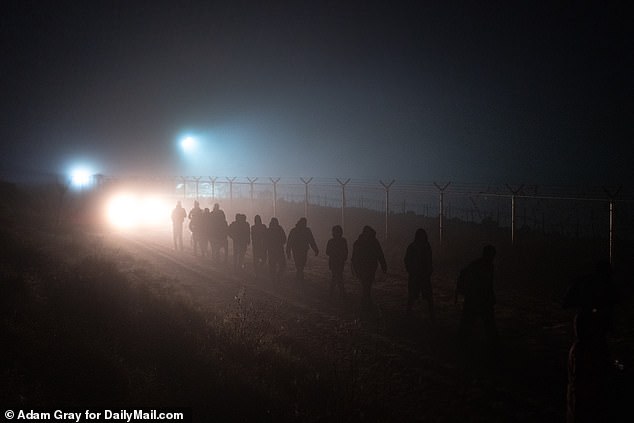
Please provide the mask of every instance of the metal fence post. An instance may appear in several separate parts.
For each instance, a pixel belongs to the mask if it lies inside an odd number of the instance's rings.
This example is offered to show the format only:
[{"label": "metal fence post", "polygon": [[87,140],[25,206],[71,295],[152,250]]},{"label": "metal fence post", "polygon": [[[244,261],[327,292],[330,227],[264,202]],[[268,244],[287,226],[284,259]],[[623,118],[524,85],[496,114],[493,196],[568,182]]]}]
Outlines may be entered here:
[{"label": "metal fence post", "polygon": [[452,182],[448,182],[442,187],[435,182],[433,183],[439,191],[439,209],[440,207],[439,214],[439,244],[442,245],[443,241],[443,236],[444,228],[443,224],[444,212],[444,192],[451,183]]},{"label": "metal fence post", "polygon": [[348,183],[349,183],[350,179],[351,178],[349,178],[344,181],[343,181],[338,178],[336,178],[337,182],[340,184],[342,191],[341,213],[341,225],[345,232],[345,215],[346,201],[345,188]]},{"label": "metal fence post", "polygon": [[392,181],[386,184],[382,180],[378,180],[383,187],[385,191],[385,239],[386,241],[388,237],[388,233],[389,211],[389,191],[395,180],[393,179]]},{"label": "metal fence post", "polygon": [[180,177],[183,183],[183,198],[185,201],[186,197],[186,192],[187,178],[186,176],[182,176]]},{"label": "metal fence post", "polygon": [[250,185],[250,194],[251,210],[251,214],[254,214],[255,210],[254,203],[254,184],[258,179],[257,177],[253,178],[247,177],[247,179]]},{"label": "metal fence post", "polygon": [[230,208],[232,211],[233,213],[233,183],[236,179],[238,177],[228,178],[230,177],[225,177],[227,180],[229,184],[230,202],[229,204]]},{"label": "metal fence post", "polygon": [[273,184],[273,217],[277,217],[277,184],[280,180],[281,178],[280,177],[274,178],[270,177],[272,178],[269,178]]},{"label": "metal fence post", "polygon": [[615,198],[619,193],[622,187],[620,185],[614,192],[604,187],[604,190],[608,196],[609,200],[609,260],[610,264],[613,264],[614,252],[614,239],[615,207]]},{"label": "metal fence post", "polygon": [[217,179],[217,177],[213,177],[209,176],[210,182],[211,182],[212,192],[212,201],[215,201],[215,183]]},{"label": "metal fence post", "polygon": [[312,183],[313,177],[307,178],[309,179],[305,179],[302,177],[299,179],[304,183],[305,187],[305,196],[304,207],[305,211],[304,215],[308,220],[308,216],[309,196],[309,185],[311,181]]},{"label": "metal fence post", "polygon": [[516,197],[524,187],[523,183],[519,188],[514,190],[510,185],[506,184],[506,187],[512,192],[511,199],[511,242],[514,246],[515,243],[516,223]]},{"label": "metal fence post", "polygon": [[195,185],[196,200],[199,201],[199,182],[201,178],[202,177],[194,177]]}]

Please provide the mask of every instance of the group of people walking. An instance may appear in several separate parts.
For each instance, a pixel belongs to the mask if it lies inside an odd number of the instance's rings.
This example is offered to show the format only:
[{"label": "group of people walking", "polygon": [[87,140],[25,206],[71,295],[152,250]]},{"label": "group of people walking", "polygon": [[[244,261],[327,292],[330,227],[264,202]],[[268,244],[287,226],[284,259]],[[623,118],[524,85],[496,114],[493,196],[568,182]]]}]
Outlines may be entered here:
[{"label": "group of people walking", "polygon": [[[187,216],[192,234],[194,254],[205,256],[211,251],[212,260],[220,261],[220,251],[224,249],[224,263],[228,262],[228,237],[233,240],[233,265],[236,272],[245,271],[244,257],[248,246],[252,245],[253,267],[257,278],[262,275],[268,265],[269,279],[279,281],[286,267],[286,260],[294,259],[296,271],[296,282],[304,282],[304,269],[311,249],[316,257],[320,252],[306,218],[301,217],[287,235],[276,217],[272,217],[267,228],[259,215],[254,216],[254,224],[250,227],[244,214],[236,214],[234,222],[228,224],[224,213],[216,203],[211,211],[206,207],[203,211],[197,201],[188,214],[179,201],[172,213],[174,244],[175,250],[183,250],[183,225]],[[609,410],[607,396],[609,357],[606,336],[612,322],[612,310],[617,300],[617,294],[611,279],[611,265],[606,262],[599,262],[595,273],[575,281],[566,295],[563,307],[576,308],[575,323],[575,341],[569,352],[567,407],[567,421],[596,421]],[[494,312],[496,301],[493,282],[496,250],[491,244],[483,248],[481,257],[471,262],[460,271],[456,282],[455,303],[463,296],[458,334],[459,348],[463,353],[470,350],[469,338],[477,321],[482,321],[486,343],[485,356],[496,359],[498,346],[498,336]],[[408,317],[417,300],[421,298],[426,302],[431,323],[435,318],[431,276],[433,272],[432,251],[425,229],[418,228],[404,255],[404,265],[408,275],[408,296],[406,310]],[[378,267],[384,274],[388,271],[385,255],[372,227],[366,225],[353,245],[350,259],[352,273],[362,284],[362,307],[372,306],[371,290]],[[337,290],[342,299],[346,297],[343,273],[349,256],[348,243],[340,225],[335,225],[326,246],[326,253],[331,274],[330,296]]]},{"label": "group of people walking", "polygon": [[[246,215],[238,213],[232,223],[228,224],[224,211],[215,203],[211,212],[208,208],[202,209],[197,200],[188,214],[179,200],[172,212],[174,250],[183,250],[183,226],[186,218],[189,218],[189,228],[192,234],[193,253],[205,257],[210,253],[214,262],[221,262],[220,251],[224,251],[223,263],[228,263],[229,237],[233,244],[233,261],[234,271],[245,271],[245,256],[248,246],[252,244],[253,265],[256,276],[260,276],[268,263],[269,276],[274,281],[279,280],[286,267],[286,259],[293,258],[296,269],[296,279],[301,282],[304,278],[304,271],[307,261],[308,252],[311,248],[316,256],[320,253],[306,218],[300,218],[294,228],[287,235],[276,217],[272,217],[267,228],[258,214],[254,218],[254,223],[251,227],[246,219]],[[345,240],[339,236],[340,241],[329,248],[327,252],[334,267],[343,266],[347,258],[347,245]]]},{"label": "group of people walking", "polygon": [[[304,282],[304,272],[310,249],[317,257],[320,252],[306,218],[301,217],[287,235],[276,217],[272,217],[267,228],[259,215],[254,216],[254,224],[250,227],[244,214],[236,214],[234,222],[228,224],[224,213],[216,202],[211,211],[207,208],[201,209],[199,202],[195,200],[194,207],[187,213],[179,200],[172,212],[174,250],[183,250],[183,228],[185,219],[189,218],[189,228],[192,234],[192,243],[194,254],[206,257],[209,253],[215,262],[228,262],[228,238],[233,241],[233,265],[235,273],[245,271],[244,259],[248,246],[252,244],[253,267],[256,277],[261,277],[267,267],[270,280],[279,281],[286,268],[286,261],[293,259],[296,271],[295,279],[299,283]],[[363,287],[363,305],[371,305],[371,287],[374,281],[376,270],[380,267],[383,273],[387,273],[387,265],[383,251],[374,231],[370,226],[365,226],[358,239],[354,242],[351,255],[352,273],[360,280]],[[349,257],[348,243],[339,224],[332,227],[332,237],[328,242],[326,248],[329,269],[332,273],[330,288],[331,297],[336,289],[343,299],[346,295],[343,276],[345,265]],[[427,283],[425,293],[431,290],[431,284]]]},{"label": "group of people walking", "polygon": [[[189,228],[191,232],[194,254],[204,256],[210,253],[215,262],[228,262],[228,238],[233,241],[233,271],[240,272],[245,270],[245,256],[248,246],[252,245],[253,268],[257,278],[263,275],[267,267],[270,280],[279,281],[286,268],[287,259],[293,259],[296,271],[295,280],[301,284],[304,280],[304,269],[311,249],[316,257],[320,252],[306,218],[301,217],[287,235],[276,217],[271,218],[267,228],[259,215],[254,216],[254,224],[250,227],[244,214],[236,214],[234,222],[228,224],[224,213],[216,202],[211,211],[207,208],[202,209],[196,200],[192,209],[187,213],[179,200],[172,213],[174,244],[176,250],[183,250],[183,226],[185,219],[189,217]],[[481,317],[484,321],[491,339],[495,338],[495,327],[493,322],[492,263],[496,251],[489,245],[485,250],[483,258],[469,266],[461,274],[461,279],[468,288],[460,287],[460,291],[465,297],[465,311],[461,324],[461,336],[466,339],[476,318]],[[420,297],[427,303],[430,320],[434,321],[434,307],[431,277],[433,271],[431,247],[425,229],[419,228],[415,234],[414,240],[407,248],[404,258],[404,264],[409,276],[408,286],[407,315]],[[377,270],[387,273],[387,264],[383,250],[372,227],[366,225],[353,245],[350,259],[352,273],[362,284],[362,306],[372,306],[371,290]],[[326,252],[331,273],[330,296],[337,291],[343,299],[346,295],[343,276],[345,265],[349,257],[348,243],[339,224],[332,227],[332,237],[327,241]]]}]

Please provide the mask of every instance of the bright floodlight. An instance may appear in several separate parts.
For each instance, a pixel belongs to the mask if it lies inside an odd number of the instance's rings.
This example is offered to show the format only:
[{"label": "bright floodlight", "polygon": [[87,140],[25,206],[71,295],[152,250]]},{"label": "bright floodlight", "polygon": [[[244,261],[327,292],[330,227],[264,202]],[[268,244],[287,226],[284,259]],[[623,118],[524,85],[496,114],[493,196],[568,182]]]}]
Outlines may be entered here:
[{"label": "bright floodlight", "polygon": [[137,202],[135,197],[129,194],[120,194],[110,200],[107,210],[107,216],[110,223],[114,226],[120,228],[129,228],[133,226],[137,223],[137,213],[136,204]]},{"label": "bright floodlight", "polygon": [[72,172],[71,177],[71,184],[75,187],[81,188],[89,185],[91,176],[89,171],[82,169],[77,169]]},{"label": "bright floodlight", "polygon": [[142,196],[138,194],[126,193],[120,193],[109,200],[106,211],[107,220],[113,227],[121,229],[131,229],[141,227],[161,227],[166,225],[170,220],[171,206],[159,196],[153,195],[148,195]]},{"label": "bright floodlight", "polygon": [[192,152],[195,149],[196,145],[196,140],[195,138],[191,136],[186,136],[181,142],[181,146],[186,153]]}]

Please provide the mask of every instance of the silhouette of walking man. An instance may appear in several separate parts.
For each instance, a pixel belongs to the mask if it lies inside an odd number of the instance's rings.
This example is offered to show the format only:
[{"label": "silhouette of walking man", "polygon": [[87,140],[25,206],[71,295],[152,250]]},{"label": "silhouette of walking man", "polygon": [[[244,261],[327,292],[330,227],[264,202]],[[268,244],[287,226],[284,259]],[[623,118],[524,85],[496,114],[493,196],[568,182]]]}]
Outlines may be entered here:
[{"label": "silhouette of walking man", "polygon": [[210,222],[211,222],[210,232],[212,251],[212,258],[217,264],[219,260],[220,249],[224,249],[224,264],[227,264],[228,260],[228,241],[227,237],[228,233],[228,227],[226,217],[224,211],[220,209],[219,204],[215,203],[212,210]]},{"label": "silhouette of walking man", "polygon": [[458,280],[456,292],[456,303],[459,293],[465,296],[459,330],[459,340],[462,351],[466,351],[468,338],[472,331],[474,323],[480,318],[483,322],[490,356],[497,350],[498,336],[494,313],[494,306],[496,302],[493,285],[495,249],[492,245],[488,245],[483,248],[482,256],[461,270]]},{"label": "silhouette of walking man", "polygon": [[431,247],[428,241],[427,233],[424,229],[420,228],[416,231],[414,240],[407,248],[404,260],[405,267],[409,275],[408,282],[408,292],[407,315],[410,315],[413,304],[420,296],[428,302],[430,320],[434,322],[434,310],[433,295],[431,281],[431,275],[433,271],[432,260],[432,252]]},{"label": "silhouette of walking man", "polygon": [[229,225],[229,236],[233,241],[233,256],[234,272],[238,272],[243,270],[244,258],[247,248],[250,243],[250,227],[246,219],[246,215],[238,213],[235,217],[235,221]]},{"label": "silhouette of walking man", "polygon": [[201,242],[201,238],[205,235],[202,233],[203,229],[203,210],[201,209],[198,201],[194,201],[194,207],[190,211],[188,216],[190,220],[189,224],[189,228],[192,233],[193,245],[193,249],[194,255],[197,255],[197,250],[200,246]]},{"label": "silhouette of walking man", "polygon": [[181,201],[177,201],[175,208],[171,211],[171,218],[173,225],[173,235],[174,249],[178,251],[183,251],[183,225],[184,221],[187,216],[187,212],[182,206]]},{"label": "silhouette of walking man", "polygon": [[362,306],[367,309],[372,308],[371,289],[375,279],[375,274],[379,264],[384,274],[387,272],[387,266],[382,248],[376,237],[376,231],[369,226],[365,226],[362,232],[353,245],[353,250],[351,259],[352,265],[352,269],[356,277],[361,281],[363,294],[362,295]]},{"label": "silhouette of walking man", "polygon": [[251,230],[252,250],[254,271],[256,276],[259,276],[267,260],[266,240],[267,228],[262,222],[260,214],[254,217],[254,225],[252,225]]},{"label": "silhouette of walking man", "polygon": [[569,350],[568,363],[567,408],[567,422],[607,422],[614,421],[611,412],[608,393],[610,386],[609,374],[610,370],[610,356],[603,318],[598,312],[584,310],[575,315],[575,341]]},{"label": "silhouette of walking man", "polygon": [[269,269],[271,281],[274,282],[278,281],[283,273],[286,265],[284,250],[284,246],[287,240],[284,229],[280,226],[277,218],[273,217],[270,221],[266,236],[266,246],[269,265]]},{"label": "silhouette of walking man", "polygon": [[299,283],[304,280],[304,268],[307,262],[307,254],[310,247],[317,257],[319,251],[314,239],[311,229],[307,227],[307,219],[303,217],[298,220],[295,227],[291,229],[286,246],[286,250],[287,258],[290,259],[292,254],[296,268],[296,279]]},{"label": "silhouette of walking man", "polygon": [[612,267],[608,261],[599,261],[594,272],[574,280],[567,292],[563,302],[564,308],[576,308],[576,314],[574,319],[576,339],[569,351],[568,364],[567,408],[567,422],[575,422],[614,421],[611,399],[608,394],[610,385],[610,354],[607,336],[613,325],[613,311],[618,299],[618,293],[612,278]]},{"label": "silhouette of walking man", "polygon": [[596,314],[596,318],[602,321],[606,332],[611,329],[613,317],[613,311],[615,306],[618,301],[618,292],[612,278],[612,266],[608,261],[602,260],[597,263],[594,273],[583,276],[574,280],[566,293],[563,303],[564,308],[575,308],[577,313],[591,312]]}]

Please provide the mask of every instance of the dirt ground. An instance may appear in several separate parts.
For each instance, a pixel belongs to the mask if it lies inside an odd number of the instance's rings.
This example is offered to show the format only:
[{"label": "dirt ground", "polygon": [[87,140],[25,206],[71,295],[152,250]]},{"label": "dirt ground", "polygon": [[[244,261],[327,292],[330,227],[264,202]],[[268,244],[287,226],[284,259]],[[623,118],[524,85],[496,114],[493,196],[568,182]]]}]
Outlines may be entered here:
[{"label": "dirt ground", "polygon": [[[330,297],[324,234],[329,234],[329,220],[311,223],[322,254],[309,257],[304,284],[294,282],[294,265],[289,261],[284,279],[276,283],[254,276],[248,254],[246,271],[236,274],[230,266],[194,255],[189,244],[183,252],[172,251],[170,229],[127,232],[103,231],[46,213],[55,202],[38,195],[26,197],[8,187],[0,214],[0,268],[2,272],[0,336],[2,367],[0,403],[39,406],[110,404],[191,407],[195,421],[295,421],[564,422],[568,350],[573,341],[572,311],[562,309],[558,300],[572,277],[592,269],[597,252],[595,245],[551,235],[525,233],[517,246],[504,245],[505,229],[448,221],[445,249],[433,243],[435,323],[430,322],[426,304],[417,303],[412,316],[406,317],[407,279],[402,267],[402,255],[416,227],[431,227],[434,222],[413,216],[393,216],[394,238],[383,243],[388,260],[389,274],[379,275],[373,288],[374,312],[361,312],[360,285],[345,268],[347,298]],[[481,327],[477,327],[467,350],[460,350],[456,342],[461,303],[454,304],[454,283],[461,267],[476,258],[484,240],[499,246],[496,261],[496,318],[501,344],[495,357],[487,356]],[[621,294],[609,340],[613,360],[617,360],[610,391],[616,421],[631,421],[628,402],[633,388],[634,341],[631,250],[622,249],[615,275]],[[351,214],[348,220],[358,225],[369,220]],[[432,228],[429,239],[438,239]]]},{"label": "dirt ground", "polygon": [[[498,280],[496,317],[502,345],[496,357],[486,357],[481,328],[476,328],[470,351],[458,351],[456,337],[461,304],[454,304],[454,284],[457,269],[439,267],[433,275],[436,322],[429,322],[426,304],[418,303],[411,318],[405,316],[406,278],[401,274],[388,272],[386,276],[379,276],[373,290],[376,311],[369,314],[361,312],[359,283],[346,271],[347,300],[331,297],[328,292],[329,276],[326,259],[322,256],[309,258],[306,281],[301,285],[294,281],[294,265],[289,261],[285,278],[277,284],[265,278],[255,278],[250,268],[238,275],[233,272],[230,265],[212,263],[210,258],[196,257],[187,246],[184,252],[175,252],[170,247],[170,233],[160,232],[141,235],[111,233],[100,238],[109,249],[132,255],[129,272],[137,271],[140,266],[146,271],[162,275],[164,282],[151,288],[160,294],[181,297],[198,310],[216,318],[235,314],[237,306],[241,311],[240,329],[245,331],[245,336],[259,336],[268,348],[285,352],[290,360],[301,362],[313,369],[318,380],[320,373],[336,381],[331,389],[340,389],[341,400],[354,404],[353,415],[360,420],[397,421],[565,421],[566,372],[567,354],[572,341],[571,312],[563,310],[553,297]],[[611,344],[615,358],[627,363],[632,355],[632,330],[621,313]],[[622,386],[628,368],[617,376]],[[323,419],[312,412],[300,417]],[[623,393],[617,384],[616,398]]]}]

